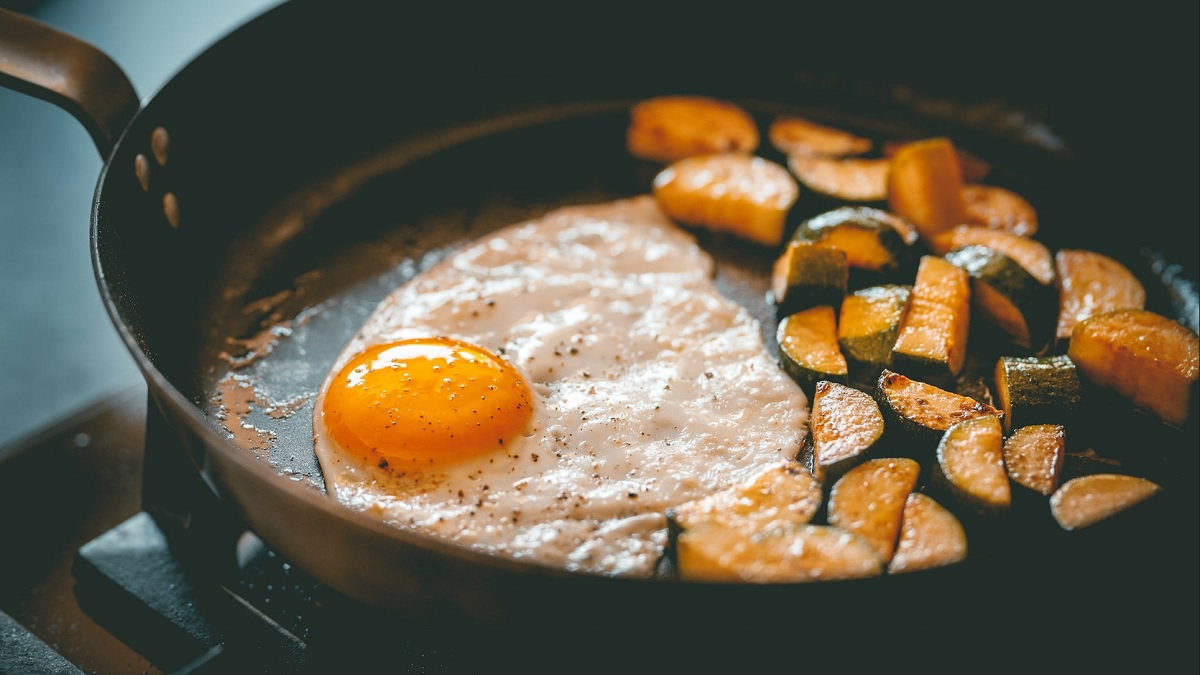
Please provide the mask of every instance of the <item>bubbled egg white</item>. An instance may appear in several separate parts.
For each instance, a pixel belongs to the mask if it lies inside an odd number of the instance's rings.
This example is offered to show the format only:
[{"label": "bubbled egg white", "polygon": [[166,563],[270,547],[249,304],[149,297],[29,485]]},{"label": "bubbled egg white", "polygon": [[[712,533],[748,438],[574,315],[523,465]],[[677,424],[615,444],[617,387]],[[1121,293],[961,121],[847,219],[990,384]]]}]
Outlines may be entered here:
[{"label": "bubbled egg white", "polygon": [[651,576],[667,542],[666,508],[736,484],[799,454],[808,414],[808,400],[765,348],[757,321],[716,289],[713,262],[691,235],[668,220],[649,195],[609,203],[559,209],[539,219],[510,226],[468,245],[385,297],[338,358],[314,402],[314,445],[329,489],[342,504],[390,523],[492,554],[578,571],[609,575]]}]

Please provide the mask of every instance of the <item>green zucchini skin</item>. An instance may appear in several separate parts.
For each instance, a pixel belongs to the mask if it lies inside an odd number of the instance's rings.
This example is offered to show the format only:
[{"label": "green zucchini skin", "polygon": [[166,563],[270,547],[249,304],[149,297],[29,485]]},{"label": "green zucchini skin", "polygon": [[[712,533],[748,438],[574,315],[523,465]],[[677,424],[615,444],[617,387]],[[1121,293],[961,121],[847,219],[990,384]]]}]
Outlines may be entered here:
[{"label": "green zucchini skin", "polygon": [[837,344],[836,327],[836,312],[832,306],[820,305],[785,317],[778,324],[776,335],[781,363],[786,373],[796,381],[810,398],[814,395],[816,382],[823,380],[844,384],[848,381],[848,368]]},{"label": "green zucchini skin", "polygon": [[[1002,325],[997,324],[1017,344],[1036,353],[1043,352],[1049,345],[1057,319],[1057,291],[1055,287],[1041,282],[1014,260],[997,250],[981,245],[973,244],[953,250],[944,256],[946,260],[966,271],[975,285],[985,284],[1009,301],[1022,316],[1028,335],[1021,335]],[[984,311],[984,317],[996,324],[994,318]],[[979,293],[972,293],[976,300]]]},{"label": "green zucchini skin", "polygon": [[1014,429],[1035,424],[1054,424],[1070,426],[1077,421],[1078,411],[1082,409],[1083,401],[1082,387],[1075,364],[1067,355],[1048,356],[1001,356],[996,365],[995,386],[998,400],[1003,411],[1006,433]]},{"label": "green zucchini skin", "polygon": [[[911,293],[911,285],[880,285],[858,289],[843,299],[839,320],[839,345],[848,363],[850,381],[873,385],[882,370],[892,366],[892,352]],[[877,319],[877,323],[864,333],[855,328],[847,328],[869,319]]]},{"label": "green zucchini skin", "polygon": [[[837,246],[847,251],[852,274],[865,272],[868,279],[873,275],[881,279],[890,279],[901,270],[911,266],[913,259],[909,243],[897,228],[885,219],[886,213],[876,208],[847,206],[827,211],[802,221],[793,235],[793,240],[801,240]],[[854,251],[847,242],[852,239],[866,246],[868,250]],[[856,235],[849,237],[842,237],[838,234],[847,230],[857,230]]]},{"label": "green zucchini skin", "polygon": [[839,249],[805,241],[792,241],[777,261],[773,270],[770,296],[778,317],[785,317],[815,306],[824,305],[839,307],[848,287],[849,271],[846,253]]},{"label": "green zucchini skin", "polygon": [[880,375],[873,395],[884,418],[888,447],[903,449],[900,453],[920,461],[928,461],[946,431],[955,423],[987,415],[1002,416],[1002,411],[988,404],[922,381],[913,380],[902,374],[886,369]]},{"label": "green zucchini skin", "polygon": [[847,471],[871,456],[884,433],[884,419],[876,401],[870,394],[850,386],[830,381],[817,381],[811,404],[809,428],[801,453],[801,462],[820,483],[831,486]]},{"label": "green zucchini skin", "polygon": [[927,255],[921,258],[913,283],[908,306],[893,349],[892,368],[941,386],[949,386],[961,372],[968,353],[967,345],[971,322],[971,279],[969,273],[939,256]]},{"label": "green zucchini skin", "polygon": [[[1011,481],[1003,465],[1003,440],[1002,421],[995,417],[985,415],[954,424],[943,435],[938,444],[931,483],[934,488],[952,497],[962,507],[977,516],[992,516],[1009,510],[1012,502]],[[956,463],[955,456],[961,470],[956,475],[952,469]],[[960,466],[964,462],[971,465],[965,469]]]}]

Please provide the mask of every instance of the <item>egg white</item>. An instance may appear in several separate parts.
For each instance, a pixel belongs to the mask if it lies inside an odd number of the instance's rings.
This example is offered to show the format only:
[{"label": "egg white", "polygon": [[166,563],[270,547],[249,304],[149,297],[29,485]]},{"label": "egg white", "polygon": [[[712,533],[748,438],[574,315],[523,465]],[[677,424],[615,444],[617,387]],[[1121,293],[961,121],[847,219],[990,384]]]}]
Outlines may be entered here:
[{"label": "egg white", "polygon": [[[782,372],[763,344],[759,326],[743,307],[719,294],[714,281],[714,262],[689,233],[667,220],[650,195],[608,203],[559,209],[539,219],[510,226],[465,247],[392,292],[379,305],[338,358],[316,399],[313,425],[315,448],[329,490],[343,503],[398,527],[409,528],[490,553],[591,574],[651,576],[667,542],[665,508],[739,483],[798,454],[805,432],[809,403],[800,388]],[[356,353],[373,343],[429,336],[454,337],[487,348],[512,363],[528,381],[535,396],[533,417],[524,435],[478,461],[401,474],[343,454],[329,438],[322,415],[325,391],[334,374]]]}]

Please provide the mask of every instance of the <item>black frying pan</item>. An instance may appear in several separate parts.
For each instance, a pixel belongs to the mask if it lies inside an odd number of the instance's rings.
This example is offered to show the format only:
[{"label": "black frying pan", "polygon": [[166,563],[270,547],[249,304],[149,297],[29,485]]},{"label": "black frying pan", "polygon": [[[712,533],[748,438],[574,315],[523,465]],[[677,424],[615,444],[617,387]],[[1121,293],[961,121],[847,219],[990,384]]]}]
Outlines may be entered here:
[{"label": "black frying pan", "polygon": [[[1022,641],[1101,640],[1070,651],[1098,663],[1173,650],[1196,636],[1196,418],[1181,433],[1148,425],[1092,432],[1089,438],[1167,486],[1166,497],[1109,527],[1067,535],[1034,516],[1011,519],[972,539],[972,560],[960,566],[893,579],[763,587],[599,578],[485,557],[398,531],[343,509],[327,496],[311,448],[311,399],[331,362],[373,305],[432,254],[552,207],[644,193],[652,170],[624,154],[623,132],[630,103],[660,93],[699,93],[737,100],[765,122],[789,111],[885,140],[944,134],[994,164],[990,181],[1016,189],[1038,206],[1046,244],[1099,249],[1127,263],[1151,286],[1150,306],[1196,327],[1195,163],[1164,161],[1157,181],[1123,164],[1144,155],[1124,142],[1100,149],[1101,129],[1136,107],[1122,98],[1105,111],[1064,95],[1060,78],[1072,73],[1083,88],[1103,79],[1089,70],[1069,70],[1076,48],[1048,46],[1060,22],[1023,27],[1024,52],[963,60],[975,47],[930,17],[854,16],[812,8],[753,20],[747,29],[702,15],[608,13],[565,20],[507,10],[469,16],[365,4],[296,1],[272,10],[209,48],[139,107],[117,70],[108,84],[61,93],[30,89],[77,113],[106,157],[91,216],[96,280],[114,323],[146,377],[152,399],[210,489],[270,546],[363,611],[386,636],[391,618],[446,616],[533,648],[547,648],[529,632],[569,627],[615,653],[646,636],[687,645],[675,657],[741,654],[761,633],[792,636],[798,664],[830,655],[905,663],[901,646],[951,659],[988,646],[997,661],[1021,662]],[[764,298],[771,251],[699,235],[719,260],[719,285],[760,317],[769,343],[773,316]],[[231,374],[253,385],[256,404],[242,417],[257,433],[228,422],[232,394],[216,397]],[[1069,141],[1010,103],[1057,104]],[[1160,118],[1186,125],[1138,129],[1153,141],[1193,126],[1195,116],[1164,110]],[[1093,64],[1134,94],[1144,89],[1112,69],[1112,56]],[[828,205],[808,194],[795,209],[797,219]],[[997,20],[981,37],[995,39],[1021,22]],[[97,61],[85,52],[73,55],[86,82]],[[747,663],[779,659],[763,646],[748,650]],[[2,23],[0,36],[29,35],[21,24]],[[1178,151],[1195,159],[1194,129]],[[1137,650],[1113,647],[1121,639],[1141,644]],[[864,638],[884,647],[861,651]]]}]

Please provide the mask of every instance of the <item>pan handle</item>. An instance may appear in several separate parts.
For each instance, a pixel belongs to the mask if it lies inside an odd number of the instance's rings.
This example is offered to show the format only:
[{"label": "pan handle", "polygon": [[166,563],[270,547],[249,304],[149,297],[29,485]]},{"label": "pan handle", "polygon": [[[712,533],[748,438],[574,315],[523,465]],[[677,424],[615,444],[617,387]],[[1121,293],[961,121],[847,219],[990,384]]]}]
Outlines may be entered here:
[{"label": "pan handle", "polygon": [[70,113],[81,122],[91,136],[102,158],[106,162],[118,138],[140,108],[140,100],[131,82],[119,66],[103,52],[87,43],[39,21],[0,7],[0,85],[50,102]]}]

